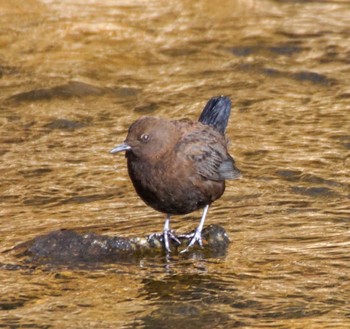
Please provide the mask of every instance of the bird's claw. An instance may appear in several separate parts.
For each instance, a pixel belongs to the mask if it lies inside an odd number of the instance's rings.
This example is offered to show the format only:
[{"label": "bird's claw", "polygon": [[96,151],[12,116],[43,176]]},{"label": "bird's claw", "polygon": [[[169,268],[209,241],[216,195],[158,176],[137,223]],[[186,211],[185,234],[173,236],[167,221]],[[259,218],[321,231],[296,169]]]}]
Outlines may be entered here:
[{"label": "bird's claw", "polygon": [[201,231],[197,229],[193,232],[194,233],[184,235],[180,237],[184,237],[190,239],[191,239],[190,242],[186,248],[179,253],[184,253],[188,252],[191,247],[197,242],[200,247],[203,248],[203,244],[202,240]]},{"label": "bird's claw", "polygon": [[164,230],[163,234],[164,246],[166,250],[167,253],[171,253],[170,243],[170,239],[171,240],[175,241],[179,246],[181,243],[181,241],[177,238],[176,234],[175,236],[172,231],[168,230]]},{"label": "bird's claw", "polygon": [[203,244],[202,240],[201,231],[197,229],[194,232],[186,234],[182,234],[176,235],[170,230],[165,230],[161,233],[154,233],[150,236],[155,236],[159,240],[163,241],[164,243],[164,247],[166,251],[167,255],[171,253],[170,242],[172,239],[177,245],[181,245],[180,239],[185,239],[190,240],[190,241],[187,247],[179,253],[185,253],[189,251],[192,246],[196,243],[202,248],[203,248]]},{"label": "bird's claw", "polygon": [[170,230],[166,230],[160,233],[152,233],[149,237],[148,239],[152,239],[155,238],[160,241],[164,242],[164,246],[167,253],[171,253],[170,242],[170,240],[172,240],[178,245],[182,244],[181,243],[181,242],[177,236],[171,231]]}]

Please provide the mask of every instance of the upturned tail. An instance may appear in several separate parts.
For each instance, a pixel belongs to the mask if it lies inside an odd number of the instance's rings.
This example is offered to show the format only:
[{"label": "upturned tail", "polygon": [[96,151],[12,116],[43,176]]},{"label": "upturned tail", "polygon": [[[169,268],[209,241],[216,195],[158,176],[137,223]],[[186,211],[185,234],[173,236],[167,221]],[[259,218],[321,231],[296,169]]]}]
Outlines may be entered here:
[{"label": "upturned tail", "polygon": [[206,105],[203,110],[199,118],[199,122],[211,126],[222,134],[224,135],[228,122],[231,111],[231,100],[226,96],[217,96],[211,98]]}]

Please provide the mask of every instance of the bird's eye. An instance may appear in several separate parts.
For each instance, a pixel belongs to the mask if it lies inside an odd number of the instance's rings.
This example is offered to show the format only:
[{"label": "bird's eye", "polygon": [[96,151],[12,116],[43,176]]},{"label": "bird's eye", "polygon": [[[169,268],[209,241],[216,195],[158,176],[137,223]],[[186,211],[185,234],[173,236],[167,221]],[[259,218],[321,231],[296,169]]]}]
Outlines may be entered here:
[{"label": "bird's eye", "polygon": [[140,136],[140,140],[143,142],[148,142],[149,140],[149,135],[147,134],[143,134]]}]

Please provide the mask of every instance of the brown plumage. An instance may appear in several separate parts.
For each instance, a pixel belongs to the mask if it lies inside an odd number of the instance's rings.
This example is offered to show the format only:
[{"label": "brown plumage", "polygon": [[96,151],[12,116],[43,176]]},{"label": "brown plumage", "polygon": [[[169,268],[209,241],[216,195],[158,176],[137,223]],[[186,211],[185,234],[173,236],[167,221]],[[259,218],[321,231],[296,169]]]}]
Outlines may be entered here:
[{"label": "brown plumage", "polygon": [[226,97],[213,97],[204,109],[199,121],[181,120],[170,121],[162,118],[150,117],[142,117],[131,125],[125,142],[113,149],[112,153],[126,151],[126,155],[129,175],[137,193],[145,203],[156,210],[167,214],[167,219],[164,226],[164,239],[166,251],[170,253],[169,238],[179,241],[171,234],[169,224],[171,215],[189,213],[201,208],[205,209],[201,222],[194,234],[188,248],[197,242],[201,245],[201,232],[209,205],[220,197],[225,192],[225,179],[237,179],[240,175],[233,159],[227,152],[227,142],[224,133],[230,113],[231,101]]}]

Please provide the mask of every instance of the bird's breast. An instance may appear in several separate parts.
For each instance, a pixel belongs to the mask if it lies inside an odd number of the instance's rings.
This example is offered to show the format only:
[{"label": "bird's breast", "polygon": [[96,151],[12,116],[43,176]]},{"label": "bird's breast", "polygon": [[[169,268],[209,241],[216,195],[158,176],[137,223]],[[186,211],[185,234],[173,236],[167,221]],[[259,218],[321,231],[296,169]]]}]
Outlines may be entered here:
[{"label": "bird's breast", "polygon": [[203,207],[207,204],[209,204],[221,196],[224,191],[225,183],[205,180],[199,175],[196,172],[192,166],[177,159],[162,161],[151,162],[139,159],[132,156],[128,158],[128,172],[137,193],[146,204],[161,212],[173,214],[186,214]]}]

